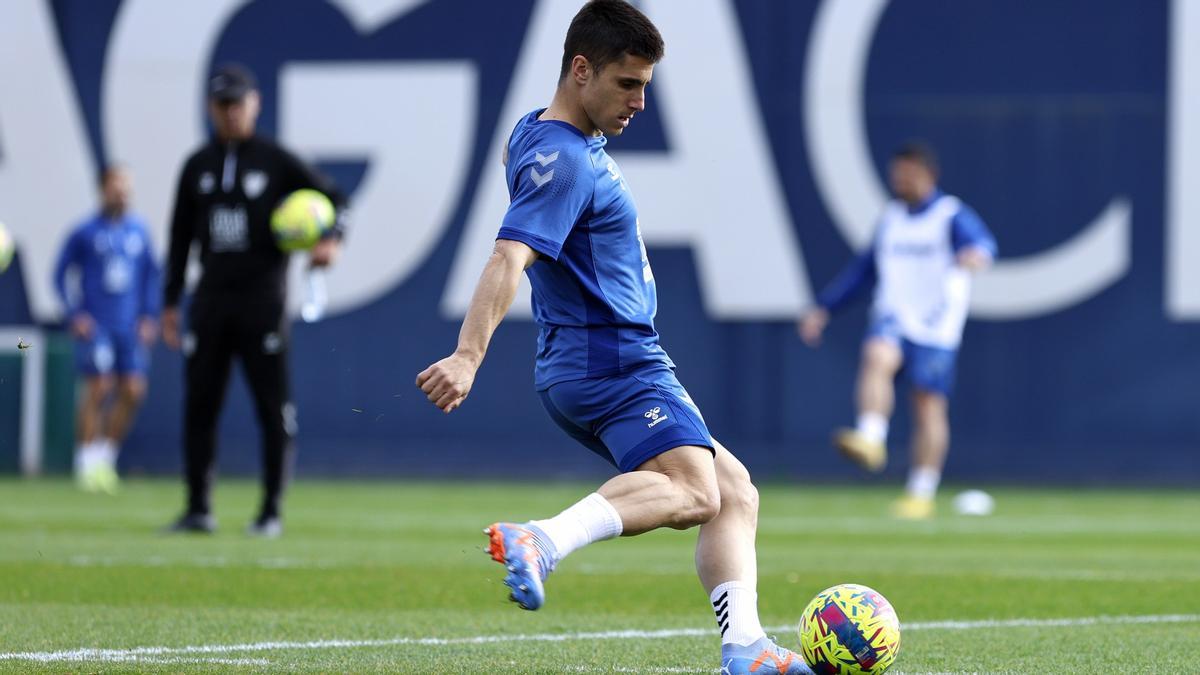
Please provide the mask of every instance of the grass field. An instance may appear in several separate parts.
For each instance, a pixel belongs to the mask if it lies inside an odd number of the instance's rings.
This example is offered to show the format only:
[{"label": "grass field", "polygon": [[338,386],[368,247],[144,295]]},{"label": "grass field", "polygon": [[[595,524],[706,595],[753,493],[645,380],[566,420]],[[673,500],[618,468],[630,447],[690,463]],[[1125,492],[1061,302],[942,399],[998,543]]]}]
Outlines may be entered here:
[{"label": "grass field", "polygon": [[[601,544],[572,555],[548,581],[548,604],[539,612],[522,612],[504,598],[498,566],[483,555],[481,527],[493,520],[550,515],[583,494],[584,485],[527,486],[476,484],[299,482],[291,491],[286,534],[277,541],[248,540],[242,533],[258,492],[251,483],[225,481],[216,495],[221,531],[213,537],[166,537],[155,531],[177,513],[182,491],[174,482],[136,481],[115,499],[81,494],[65,482],[0,480],[0,672],[188,672],[217,670],[279,672],[716,672],[719,643],[708,603],[691,570],[693,533],[663,532]],[[794,622],[813,593],[838,582],[872,585],[891,599],[904,624],[903,647],[893,672],[1148,673],[1200,672],[1200,494],[1185,492],[996,490],[998,513],[985,519],[945,515],[929,523],[897,523],[881,516],[894,492],[850,486],[839,488],[764,487],[759,544],[761,613],[764,623],[785,645],[795,646]]]}]

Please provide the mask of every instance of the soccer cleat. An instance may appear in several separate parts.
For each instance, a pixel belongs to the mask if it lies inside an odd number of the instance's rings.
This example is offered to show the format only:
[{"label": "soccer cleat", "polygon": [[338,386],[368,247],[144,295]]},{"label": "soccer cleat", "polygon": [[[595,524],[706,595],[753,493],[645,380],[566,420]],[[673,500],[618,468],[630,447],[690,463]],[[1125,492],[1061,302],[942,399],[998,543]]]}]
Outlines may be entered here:
[{"label": "soccer cleat", "polygon": [[923,520],[931,518],[935,511],[935,501],[930,498],[917,497],[910,495],[905,495],[891,504],[891,514],[894,518],[906,520]]},{"label": "soccer cleat", "polygon": [[833,438],[833,444],[841,454],[862,468],[873,473],[881,472],[887,464],[887,452],[884,444],[867,438],[856,430],[843,428],[836,431]]},{"label": "soccer cleat", "polygon": [[120,479],[115,469],[108,465],[102,464],[94,467],[88,472],[89,476],[88,480],[92,489],[89,491],[100,492],[110,495],[115,495],[119,492],[120,484]]},{"label": "soccer cleat", "polygon": [[483,531],[490,538],[487,550],[493,560],[505,566],[507,573],[503,583],[511,589],[510,599],[525,610],[537,610],[544,604],[545,596],[543,583],[552,568],[543,552],[546,538],[534,526],[509,523],[495,523]]},{"label": "soccer cleat", "polygon": [[721,664],[720,674],[725,675],[814,675],[801,656],[778,645],[768,637],[764,636],[753,643],[744,646],[730,643],[722,645]]},{"label": "soccer cleat", "polygon": [[283,529],[282,522],[280,518],[276,516],[269,517],[263,516],[259,516],[256,520],[249,524],[246,529],[247,536],[271,539],[277,538],[282,535]]},{"label": "soccer cleat", "polygon": [[216,519],[211,514],[203,513],[185,513],[183,516],[163,529],[164,533],[171,534],[180,533],[213,534],[216,529]]},{"label": "soccer cleat", "polygon": [[95,481],[95,473],[91,470],[85,471],[81,469],[77,469],[75,473],[75,479],[76,485],[82,492],[94,493],[98,492],[99,488]]}]

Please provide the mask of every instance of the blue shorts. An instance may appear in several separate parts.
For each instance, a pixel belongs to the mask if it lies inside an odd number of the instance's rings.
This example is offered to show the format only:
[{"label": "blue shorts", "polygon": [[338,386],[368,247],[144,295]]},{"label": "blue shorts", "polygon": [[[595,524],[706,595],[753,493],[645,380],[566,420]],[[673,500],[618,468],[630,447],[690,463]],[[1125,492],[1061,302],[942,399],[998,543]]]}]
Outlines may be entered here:
[{"label": "blue shorts", "polygon": [[125,332],[111,331],[97,324],[90,339],[76,341],[75,346],[76,367],[79,372],[89,376],[109,375],[114,373],[120,375],[143,375],[147,372],[149,365],[148,351],[133,331]]},{"label": "blue shorts", "polygon": [[656,366],[621,375],[556,383],[540,393],[544,407],[557,424],[573,438],[624,472],[633,471],[650,459],[676,447],[697,446],[714,449],[714,443],[699,411],[670,368]]},{"label": "blue shorts", "polygon": [[899,376],[906,378],[914,388],[933,393],[937,393],[949,398],[953,391],[956,373],[956,363],[958,350],[935,347],[918,344],[899,334],[893,323],[884,320],[873,322],[867,333],[868,338],[881,338],[891,341],[902,350],[902,365]]}]

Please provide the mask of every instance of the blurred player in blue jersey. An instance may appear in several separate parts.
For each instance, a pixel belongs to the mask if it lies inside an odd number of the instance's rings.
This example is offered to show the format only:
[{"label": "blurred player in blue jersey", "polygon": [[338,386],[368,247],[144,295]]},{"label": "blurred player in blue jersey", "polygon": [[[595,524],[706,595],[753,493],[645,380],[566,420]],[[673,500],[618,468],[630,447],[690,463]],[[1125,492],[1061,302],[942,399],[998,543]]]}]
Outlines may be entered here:
[{"label": "blurred player in blue jersey", "polygon": [[463,323],[456,351],[419,374],[416,381],[431,402],[447,414],[460,406],[469,393],[491,337],[512,302],[523,271],[530,277],[534,315],[539,327],[534,384],[549,415],[567,434],[614,465],[622,473],[555,517],[520,524],[501,522],[486,528],[491,556],[506,567],[511,600],[534,611],[545,602],[543,582],[561,560],[581,546],[622,535],[633,536],[662,527],[684,529],[700,526],[695,560],[699,577],[712,602],[722,634],[722,666],[727,673],[811,673],[799,656],[774,644],[764,633],[757,613],[755,536],[759,496],[744,466],[710,435],[698,408],[678,381],[654,327],[657,290],[641,235],[634,198],[616,163],[605,151],[606,135],[619,135],[645,106],[645,90],[665,48],[655,25],[625,0],[592,0],[579,11],[568,30],[557,90],[549,107],[529,113],[516,123],[504,155],[511,202]]},{"label": "blurred player in blue jersey", "polygon": [[805,313],[798,324],[802,339],[811,346],[817,346],[832,313],[847,304],[858,292],[874,286],[874,300],[857,381],[857,427],[835,431],[834,444],[845,456],[871,472],[882,471],[887,461],[886,440],[895,397],[894,380],[902,372],[911,383],[914,426],[911,465],[905,495],[893,505],[894,516],[919,520],[933,515],[935,496],[949,444],[948,399],[953,389],[956,357],[968,311],[972,273],[989,267],[998,249],[992,235],[974,210],[938,188],[938,165],[933,151],[922,143],[908,143],[892,156],[889,174],[894,198],[881,215],[872,245],[853,260],[819,295],[816,307]]},{"label": "blurred player in blue jersey", "polygon": [[[99,212],[74,228],[60,253],[55,270],[54,281],[76,342],[76,364],[85,381],[85,393],[79,400],[75,475],[80,486],[89,491],[115,492],[118,482],[115,464],[118,451],[145,393],[149,345],[156,339],[160,294],[160,273],[144,221],[128,211],[132,181],[126,168],[111,165],[102,172],[100,183],[102,204]],[[78,285],[67,284],[69,271],[77,273]]]}]

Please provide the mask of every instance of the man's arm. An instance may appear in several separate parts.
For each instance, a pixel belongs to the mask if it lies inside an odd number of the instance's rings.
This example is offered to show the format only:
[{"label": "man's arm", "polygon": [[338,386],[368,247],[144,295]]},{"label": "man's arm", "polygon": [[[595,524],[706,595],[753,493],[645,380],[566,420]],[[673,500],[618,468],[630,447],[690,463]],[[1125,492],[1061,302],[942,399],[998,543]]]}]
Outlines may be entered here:
[{"label": "man's arm", "polygon": [[190,190],[191,180],[189,165],[185,165],[179,178],[171,226],[164,289],[162,315],[162,331],[164,342],[174,350],[180,346],[179,331],[180,323],[178,306],[183,292],[188,259],[194,236],[195,207]]},{"label": "man's arm", "polygon": [[807,309],[801,316],[797,326],[799,335],[805,343],[811,347],[816,347],[820,345],[822,335],[834,312],[846,305],[863,290],[872,287],[877,281],[878,276],[875,259],[875,247],[873,245],[853,259],[819,294],[816,305]]},{"label": "man's arm", "polygon": [[55,267],[53,279],[55,288],[65,311],[65,315],[69,320],[80,309],[72,304],[71,295],[67,286],[67,274],[69,269],[77,264],[76,241],[77,233],[72,230],[59,253]]},{"label": "man's arm", "polygon": [[79,301],[73,302],[66,282],[68,270],[72,268],[83,269],[81,234],[79,230],[73,230],[59,255],[54,274],[55,286],[65,309],[66,324],[74,336],[85,339],[91,336],[94,326],[93,320],[82,305],[82,283],[80,287]]},{"label": "man's arm", "polygon": [[454,353],[430,366],[417,376],[416,383],[434,405],[447,414],[459,407],[469,393],[476,373],[486,353],[491,337],[513,302],[522,272],[537,261],[538,253],[525,244],[514,240],[499,239],[477,284],[468,310],[461,327],[457,347]]},{"label": "man's arm", "polygon": [[146,345],[152,343],[157,334],[157,324],[161,311],[161,300],[162,296],[161,281],[161,272],[148,235],[147,234],[141,258],[139,316],[137,329],[139,336]]},{"label": "man's arm", "polygon": [[970,206],[963,205],[952,221],[951,225],[952,241],[958,265],[970,271],[980,271],[990,266],[998,252],[997,241],[977,213]]}]

